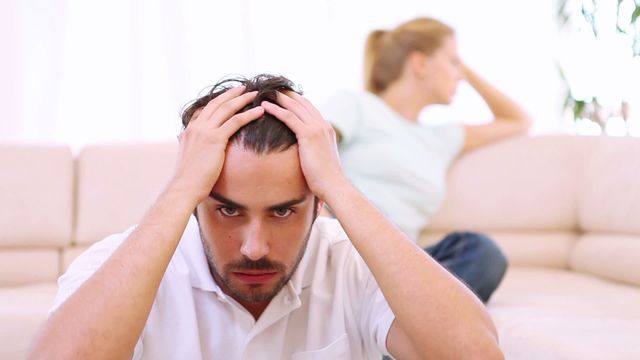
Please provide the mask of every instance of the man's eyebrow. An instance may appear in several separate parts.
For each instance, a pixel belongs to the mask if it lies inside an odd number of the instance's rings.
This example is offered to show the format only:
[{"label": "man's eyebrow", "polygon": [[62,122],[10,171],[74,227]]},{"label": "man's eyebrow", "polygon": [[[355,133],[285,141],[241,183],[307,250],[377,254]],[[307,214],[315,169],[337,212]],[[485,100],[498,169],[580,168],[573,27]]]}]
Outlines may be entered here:
[{"label": "man's eyebrow", "polygon": [[[226,205],[242,210],[247,210],[246,206],[240,204],[234,201],[229,199],[218,193],[211,192],[210,197]],[[297,205],[307,200],[307,196],[303,196],[299,198],[294,199],[273,205],[267,208],[268,211],[272,211]]]},{"label": "man's eyebrow", "polygon": [[287,208],[292,206],[297,205],[307,200],[307,196],[303,196],[303,197],[296,199],[291,200],[271,206],[267,209],[270,211],[279,210],[277,209]]},{"label": "man's eyebrow", "polygon": [[211,192],[210,197],[228,206],[229,206],[242,210],[246,210],[245,206],[240,204],[221,195],[222,194]]}]

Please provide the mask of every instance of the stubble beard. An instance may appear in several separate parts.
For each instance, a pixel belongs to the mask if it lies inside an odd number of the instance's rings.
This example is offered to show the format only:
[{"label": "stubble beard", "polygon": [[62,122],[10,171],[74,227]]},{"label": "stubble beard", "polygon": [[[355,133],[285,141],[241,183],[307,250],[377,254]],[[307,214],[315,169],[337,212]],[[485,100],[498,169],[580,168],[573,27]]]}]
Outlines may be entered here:
[{"label": "stubble beard", "polygon": [[[297,255],[291,271],[286,272],[287,267],[282,263],[272,261],[265,257],[256,261],[251,260],[245,257],[241,259],[225,265],[221,272],[215,264],[214,257],[208,244],[208,239],[205,237],[198,223],[201,238],[205,254],[211,274],[218,285],[227,290],[228,294],[235,299],[241,301],[249,303],[258,303],[272,300],[289,281],[297,269],[305,253],[313,225],[313,221],[305,237],[303,245]],[[260,284],[248,285],[249,290],[244,290],[234,285],[231,277],[231,273],[240,270],[264,270],[281,274],[280,278],[271,290],[263,291],[264,285]]]}]

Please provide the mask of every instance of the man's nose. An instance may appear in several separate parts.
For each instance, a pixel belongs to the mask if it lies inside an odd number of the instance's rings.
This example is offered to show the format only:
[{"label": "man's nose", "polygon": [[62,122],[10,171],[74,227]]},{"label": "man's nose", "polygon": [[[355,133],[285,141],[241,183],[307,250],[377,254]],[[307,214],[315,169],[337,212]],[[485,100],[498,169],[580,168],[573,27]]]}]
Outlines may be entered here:
[{"label": "man's nose", "polygon": [[256,261],[264,257],[269,253],[268,236],[267,231],[261,221],[256,220],[250,223],[243,234],[244,239],[241,248],[241,253],[251,260]]}]

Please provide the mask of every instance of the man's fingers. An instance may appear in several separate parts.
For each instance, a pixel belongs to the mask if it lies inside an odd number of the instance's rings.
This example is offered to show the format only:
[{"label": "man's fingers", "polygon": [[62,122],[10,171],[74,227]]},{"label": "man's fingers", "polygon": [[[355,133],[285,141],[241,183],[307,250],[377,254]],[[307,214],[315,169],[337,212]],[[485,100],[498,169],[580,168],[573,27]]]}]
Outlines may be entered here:
[{"label": "man's fingers", "polygon": [[[303,122],[307,122],[311,115],[302,104],[292,98],[288,95],[282,92],[277,92],[277,101],[280,106],[292,112]],[[289,91],[290,94],[295,92]]]},{"label": "man's fingers", "polygon": [[236,97],[229,100],[220,105],[217,109],[211,116],[211,125],[216,127],[220,126],[244,107],[249,104],[254,100],[257,95],[258,91],[252,91],[254,92],[249,92]]},{"label": "man's fingers", "polygon": [[228,139],[243,126],[261,117],[264,113],[265,109],[260,106],[255,107],[233,116],[224,122],[220,127],[220,129],[224,134]]},{"label": "man's fingers", "polygon": [[299,102],[313,117],[314,119],[318,118],[319,119],[324,119],[324,118],[320,112],[308,99],[301,95],[293,91],[290,91],[286,94],[294,100]]},{"label": "man's fingers", "polygon": [[302,133],[303,129],[303,122],[292,112],[277,105],[267,101],[262,101],[261,105],[267,113],[271,114],[284,123],[297,135]]},{"label": "man's fingers", "polygon": [[241,85],[230,89],[226,91],[210,101],[203,107],[198,116],[193,118],[192,120],[205,119],[209,119],[212,115],[223,103],[240,95],[245,91],[245,85]]}]

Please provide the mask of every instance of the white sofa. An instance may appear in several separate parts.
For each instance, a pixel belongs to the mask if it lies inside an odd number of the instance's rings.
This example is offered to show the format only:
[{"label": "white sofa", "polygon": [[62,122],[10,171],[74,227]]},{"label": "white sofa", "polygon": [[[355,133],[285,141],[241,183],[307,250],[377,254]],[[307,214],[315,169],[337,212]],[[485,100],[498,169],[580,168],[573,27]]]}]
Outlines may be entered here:
[{"label": "white sofa", "polygon": [[[547,136],[509,140],[471,152],[458,160],[450,173],[448,197],[429,230],[422,234],[421,245],[431,243],[448,231],[465,229],[485,232],[494,237],[506,253],[511,265],[503,283],[488,305],[500,333],[502,347],[508,359],[640,359],[640,169],[640,139],[596,137]],[[90,145],[75,155],[65,146],[0,145],[0,165],[4,172],[0,180],[0,326],[0,359],[23,359],[33,334],[44,319],[56,290],[55,280],[78,253],[92,243],[111,233],[120,231],[137,222],[171,175],[176,151],[175,144]]]}]

